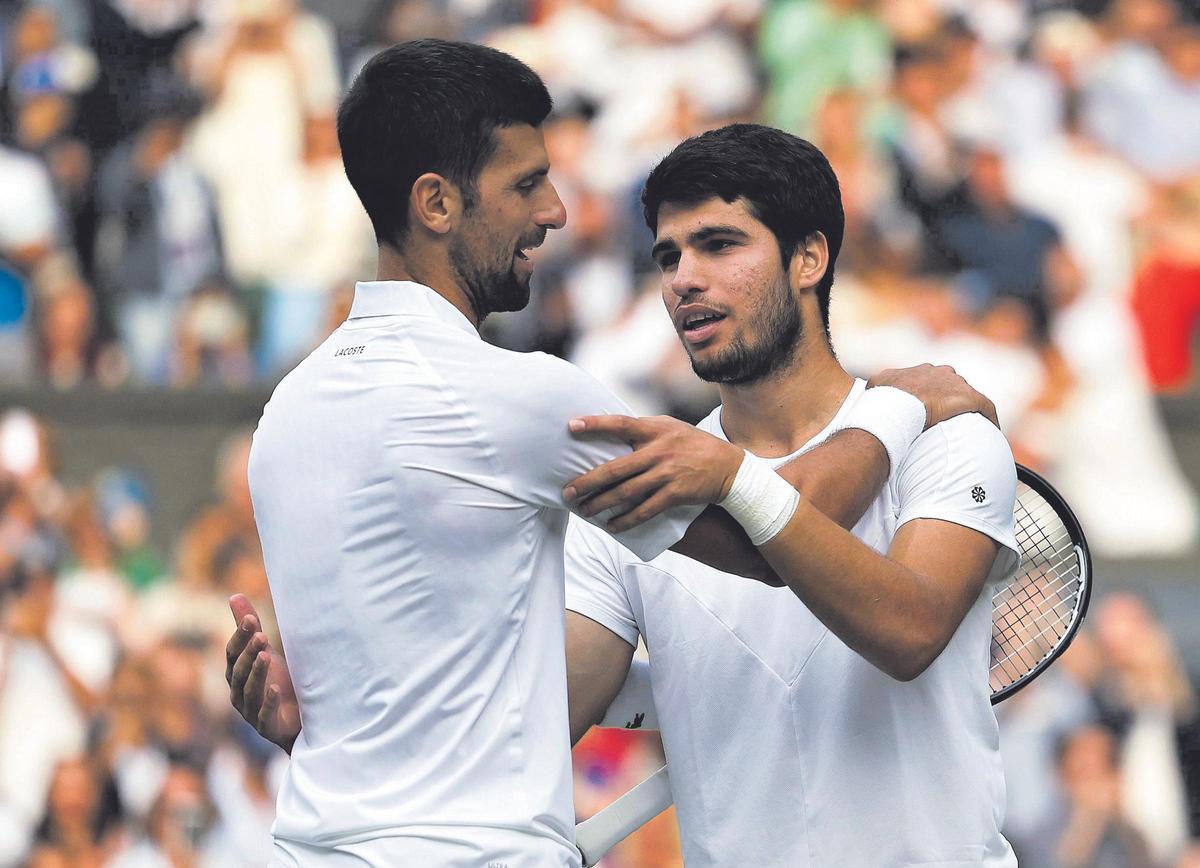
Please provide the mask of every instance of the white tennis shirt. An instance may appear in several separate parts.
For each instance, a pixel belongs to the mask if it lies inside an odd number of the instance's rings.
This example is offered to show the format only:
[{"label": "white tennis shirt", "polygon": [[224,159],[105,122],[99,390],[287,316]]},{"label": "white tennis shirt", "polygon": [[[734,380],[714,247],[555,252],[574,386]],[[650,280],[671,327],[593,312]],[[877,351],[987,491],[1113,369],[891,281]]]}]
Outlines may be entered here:
[{"label": "white tennis shirt", "polygon": [[[487,345],[461,313],[433,290],[412,282],[359,283],[349,319],[278,385],[255,432],[249,471],[251,494],[282,638],[304,723],[279,794],[275,832],[277,864],[340,864],[320,849],[344,846],[376,865],[576,866],[564,655],[564,533],[567,515],[559,490],[575,476],[629,450],[623,444],[571,437],[566,424],[575,415],[626,412],[624,406],[581,370],[545,354],[518,354]],[[679,539],[700,508],[688,508],[619,537],[644,557],[654,557]]]},{"label": "white tennis shirt", "polygon": [[[687,867],[744,865],[759,868],[1016,865],[1011,850],[1000,832],[1005,799],[996,720],[989,702],[990,589],[986,587],[945,650],[924,673],[907,684],[892,679],[838,640],[791,591],[738,580],[670,551],[644,564],[581,521],[571,520],[567,548],[567,607],[596,621],[634,644],[641,635],[649,650],[652,691],[668,761]],[[1013,528],[1015,468],[1006,440],[983,416],[965,414],[938,425],[921,435],[853,532],[876,551],[885,552],[898,528],[914,518],[940,519],[973,528],[1003,545],[990,579],[1010,575],[1018,560]],[[829,426],[795,454],[823,442],[866,387],[860,379]],[[723,438],[718,409],[699,426]]]}]

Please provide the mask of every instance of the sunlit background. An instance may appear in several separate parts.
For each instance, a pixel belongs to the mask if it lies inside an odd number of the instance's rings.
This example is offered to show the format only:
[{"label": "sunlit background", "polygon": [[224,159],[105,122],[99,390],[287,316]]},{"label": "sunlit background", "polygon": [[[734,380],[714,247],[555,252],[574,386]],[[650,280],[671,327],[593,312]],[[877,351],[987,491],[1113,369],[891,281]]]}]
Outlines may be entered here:
[{"label": "sunlit background", "polygon": [[[275,789],[285,757],[233,716],[220,651],[233,624],[224,600],[241,591],[269,614],[271,604],[244,477],[249,433],[274,382],[345,317],[354,281],[374,275],[371,231],[341,170],[334,124],[336,101],[367,57],[389,43],[424,35],[481,40],[521,57],[545,77],[557,107],[544,129],[570,223],[542,248],[528,310],[487,321],[486,337],[506,347],[560,354],[594,373],[640,412],[699,418],[715,403],[715,391],[694,378],[661,307],[636,197],[647,170],[681,138],[733,120],[756,119],[808,136],[827,153],[841,181],[848,225],[833,294],[833,340],[842,363],[856,374],[927,361],[951,364],[994,399],[1017,459],[1046,473],[1076,509],[1097,557],[1097,595],[1087,629],[1050,675],[999,709],[1010,799],[1006,832],[1026,866],[1200,866],[1200,729],[1194,683],[1200,672],[1200,587],[1195,486],[1200,477],[1200,403],[1192,367],[1193,328],[1200,313],[1200,27],[1195,3],[1145,0],[323,0],[0,0],[0,820],[0,866],[262,866],[267,859]],[[575,753],[577,811],[586,817],[657,766],[662,752],[653,734],[594,732]],[[610,855],[609,867],[680,865],[674,818],[668,813]]]}]

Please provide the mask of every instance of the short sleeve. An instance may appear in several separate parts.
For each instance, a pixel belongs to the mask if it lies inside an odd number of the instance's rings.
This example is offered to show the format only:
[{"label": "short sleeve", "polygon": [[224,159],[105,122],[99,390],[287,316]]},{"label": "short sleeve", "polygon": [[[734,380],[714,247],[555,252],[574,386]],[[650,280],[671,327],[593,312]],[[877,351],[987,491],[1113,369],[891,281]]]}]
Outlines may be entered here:
[{"label": "short sleeve", "polygon": [[920,436],[904,460],[895,481],[899,512],[897,528],[915,519],[935,519],[955,523],[975,530],[995,540],[1001,547],[988,578],[988,582],[998,582],[1010,576],[1017,568],[1020,558],[1014,530],[1014,511],[1016,491],[1016,470],[1011,451],[1002,433],[981,415],[972,413],[958,416],[937,425]]},{"label": "short sleeve", "polygon": [[571,516],[567,527],[565,550],[566,608],[599,623],[633,646],[637,646],[639,631],[622,577],[619,548],[609,536],[576,516]]},{"label": "short sleeve", "polygon": [[[576,416],[611,414],[636,415],[591,376],[569,363],[543,354],[530,354],[524,359],[523,382],[498,384],[495,399],[509,396],[509,400],[483,402],[499,414],[488,422],[515,496],[539,506],[566,509],[560,490],[574,478],[631,451],[629,445],[607,438],[573,436],[567,423]],[[651,560],[680,540],[691,523],[703,510],[703,506],[688,506],[671,509],[632,529],[613,536],[643,560]],[[601,529],[610,515],[602,514],[587,519]]]}]

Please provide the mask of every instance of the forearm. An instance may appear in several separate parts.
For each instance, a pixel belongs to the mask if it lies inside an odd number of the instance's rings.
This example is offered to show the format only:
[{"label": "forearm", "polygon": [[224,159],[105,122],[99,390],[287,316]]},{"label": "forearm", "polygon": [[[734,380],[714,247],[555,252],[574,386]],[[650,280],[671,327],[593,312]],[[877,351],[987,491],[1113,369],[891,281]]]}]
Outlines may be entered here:
[{"label": "forearm", "polygon": [[780,467],[776,472],[796,488],[802,498],[838,525],[849,530],[857,524],[886,483],[890,467],[887,453],[878,439],[861,429],[846,429],[838,432],[823,444]]},{"label": "forearm", "polygon": [[785,585],[843,642],[881,670],[898,679],[907,681],[920,673],[942,650],[964,613],[963,599],[949,593],[933,580],[868,547],[802,499],[788,525],[759,550]]},{"label": "forearm", "polygon": [[[824,443],[782,466],[776,471],[798,491],[803,499],[847,531],[857,524],[886,482],[889,470],[888,456],[880,442],[873,435],[858,429],[842,430]],[[673,547],[675,551],[701,561],[721,570],[771,583],[779,583],[782,579],[767,558],[753,545],[740,525],[723,510],[710,506],[691,526],[682,540]]]}]

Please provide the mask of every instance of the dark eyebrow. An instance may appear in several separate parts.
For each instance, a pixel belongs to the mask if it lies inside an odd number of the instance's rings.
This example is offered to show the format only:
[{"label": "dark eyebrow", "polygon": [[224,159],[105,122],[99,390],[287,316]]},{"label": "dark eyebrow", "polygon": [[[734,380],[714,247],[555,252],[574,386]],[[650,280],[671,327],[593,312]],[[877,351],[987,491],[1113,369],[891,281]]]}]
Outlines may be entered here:
[{"label": "dark eyebrow", "polygon": [[655,243],[652,247],[651,252],[651,256],[657,260],[658,256],[662,253],[676,249],[676,246],[673,240],[669,239],[665,239]]},{"label": "dark eyebrow", "polygon": [[690,234],[688,238],[689,243],[693,244],[700,243],[716,235],[732,235],[744,239],[748,239],[749,235],[744,231],[736,226],[730,225],[714,225],[712,226],[706,226]]},{"label": "dark eyebrow", "polygon": [[[737,226],[721,224],[706,226],[691,233],[687,240],[689,244],[699,244],[714,236],[721,235],[731,235],[743,239],[748,239],[749,235]],[[677,246],[673,240],[668,238],[655,243],[651,250],[652,257],[657,258],[660,253],[677,249]]]}]

